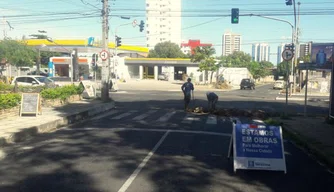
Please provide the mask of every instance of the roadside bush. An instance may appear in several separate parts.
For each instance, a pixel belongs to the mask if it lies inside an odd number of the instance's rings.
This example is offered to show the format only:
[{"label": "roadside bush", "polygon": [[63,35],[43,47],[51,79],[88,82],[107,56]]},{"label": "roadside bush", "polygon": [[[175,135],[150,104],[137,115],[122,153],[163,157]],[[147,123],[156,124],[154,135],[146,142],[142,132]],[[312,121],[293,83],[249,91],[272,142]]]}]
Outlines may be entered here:
[{"label": "roadside bush", "polygon": [[78,95],[82,93],[84,89],[83,86],[79,85],[80,86],[72,85],[68,85],[70,86],[65,86],[49,89],[45,89],[41,91],[41,96],[45,99],[60,99],[65,100],[72,95]]},{"label": "roadside bush", "polygon": [[11,91],[13,90],[14,86],[13,86],[9,84],[3,83],[5,82],[0,82],[0,92]]},{"label": "roadside bush", "polygon": [[21,99],[21,95],[19,94],[13,93],[9,93],[7,94],[0,94],[0,109],[6,109],[14,107],[18,105],[19,105]]}]

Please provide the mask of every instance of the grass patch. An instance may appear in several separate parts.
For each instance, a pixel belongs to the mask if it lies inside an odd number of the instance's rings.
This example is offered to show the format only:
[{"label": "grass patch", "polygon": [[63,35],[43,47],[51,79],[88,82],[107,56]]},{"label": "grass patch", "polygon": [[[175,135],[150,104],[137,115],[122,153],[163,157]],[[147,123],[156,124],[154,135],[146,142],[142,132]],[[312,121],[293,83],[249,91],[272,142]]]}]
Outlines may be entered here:
[{"label": "grass patch", "polygon": [[310,139],[307,138],[295,132],[291,131],[283,126],[282,126],[284,138],[289,140],[294,141],[294,143],[304,149],[309,153],[315,156],[319,161],[324,163],[328,167],[332,170],[334,170],[334,155],[331,151],[327,151],[323,144],[320,142]]},{"label": "grass patch", "polygon": [[279,126],[281,126],[283,123],[277,120],[270,118],[265,120],[264,119],[264,123],[268,125]]}]

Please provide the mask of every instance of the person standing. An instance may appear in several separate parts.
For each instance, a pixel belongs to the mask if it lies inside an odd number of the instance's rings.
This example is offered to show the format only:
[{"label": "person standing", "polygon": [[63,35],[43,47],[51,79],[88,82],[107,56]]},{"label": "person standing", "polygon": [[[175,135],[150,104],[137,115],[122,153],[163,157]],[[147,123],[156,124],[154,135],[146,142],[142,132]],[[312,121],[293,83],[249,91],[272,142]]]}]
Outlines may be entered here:
[{"label": "person standing", "polygon": [[216,108],[216,104],[218,100],[218,95],[213,92],[207,92],[206,95],[207,95],[208,103],[208,110],[211,111],[215,110]]},{"label": "person standing", "polygon": [[187,111],[191,98],[191,96],[193,93],[194,87],[192,83],[191,82],[191,78],[189,78],[188,77],[187,82],[185,82],[181,87],[182,92],[183,90],[184,98],[184,110]]}]

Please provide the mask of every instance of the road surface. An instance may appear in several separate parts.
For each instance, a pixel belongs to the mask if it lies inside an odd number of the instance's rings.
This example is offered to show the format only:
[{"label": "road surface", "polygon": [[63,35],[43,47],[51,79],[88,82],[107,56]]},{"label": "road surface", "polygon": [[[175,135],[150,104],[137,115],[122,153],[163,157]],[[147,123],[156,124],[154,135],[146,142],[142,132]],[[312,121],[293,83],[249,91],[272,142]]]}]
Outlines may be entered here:
[{"label": "road surface", "polygon": [[[227,159],[227,155],[232,129],[231,118],[205,115],[195,115],[191,116],[181,110],[182,102],[176,99],[179,93],[170,94],[166,92],[156,92],[129,94],[122,92],[113,95],[116,101],[116,108],[110,112],[94,118],[83,123],[64,128],[55,132],[41,135],[21,144],[4,148],[3,157],[0,161],[0,191],[13,192],[19,191],[50,192],[56,191],[123,192],[146,192],[150,191],[165,192],[200,192],[204,191],[221,192],[251,192],[266,191],[270,192],[309,191],[334,191],[333,176],[328,170],[285,139],[284,143],[287,168],[288,173],[264,171],[238,171],[234,174],[232,161]],[[254,120],[238,117],[241,122],[248,123]],[[166,100],[167,96],[172,98]]]}]

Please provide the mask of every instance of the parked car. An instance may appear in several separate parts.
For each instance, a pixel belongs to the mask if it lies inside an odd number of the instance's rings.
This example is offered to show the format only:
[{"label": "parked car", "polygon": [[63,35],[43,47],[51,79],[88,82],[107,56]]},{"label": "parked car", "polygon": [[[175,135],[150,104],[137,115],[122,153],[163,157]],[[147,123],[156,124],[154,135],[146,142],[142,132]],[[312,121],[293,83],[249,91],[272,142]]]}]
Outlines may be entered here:
[{"label": "parked car", "polygon": [[41,86],[56,87],[61,85],[57,83],[51,79],[47,77],[41,76],[34,76],[29,75],[25,76],[18,76],[14,78],[11,84],[14,86],[16,81],[19,86]]},{"label": "parked car", "polygon": [[30,72],[26,75],[40,75],[41,76],[48,77],[48,73],[46,72],[40,71],[39,74],[37,74],[37,71],[32,71]]},{"label": "parked car", "polygon": [[240,89],[244,89],[248,88],[251,89],[255,89],[255,82],[254,80],[249,78],[244,78],[246,79],[242,79],[240,85]]},{"label": "parked car", "polygon": [[278,81],[275,81],[273,88],[274,89],[281,89],[285,88],[286,84],[285,81],[281,80],[276,80]]},{"label": "parked car", "polygon": [[158,75],[158,80],[163,80],[168,81],[168,75],[165,73],[160,73],[162,74]]}]

